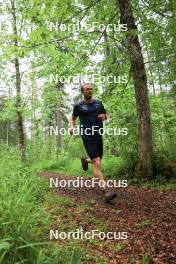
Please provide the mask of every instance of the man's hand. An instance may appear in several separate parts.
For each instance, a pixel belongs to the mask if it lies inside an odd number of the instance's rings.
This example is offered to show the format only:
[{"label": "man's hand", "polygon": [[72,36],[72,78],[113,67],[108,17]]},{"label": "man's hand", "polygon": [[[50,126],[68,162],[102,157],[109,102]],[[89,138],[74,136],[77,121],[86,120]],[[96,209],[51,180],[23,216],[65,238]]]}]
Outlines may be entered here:
[{"label": "man's hand", "polygon": [[70,135],[73,135],[74,131],[74,127],[70,127],[69,130]]},{"label": "man's hand", "polygon": [[98,120],[99,119],[103,121],[107,120],[107,115],[105,114],[99,114],[98,116]]}]

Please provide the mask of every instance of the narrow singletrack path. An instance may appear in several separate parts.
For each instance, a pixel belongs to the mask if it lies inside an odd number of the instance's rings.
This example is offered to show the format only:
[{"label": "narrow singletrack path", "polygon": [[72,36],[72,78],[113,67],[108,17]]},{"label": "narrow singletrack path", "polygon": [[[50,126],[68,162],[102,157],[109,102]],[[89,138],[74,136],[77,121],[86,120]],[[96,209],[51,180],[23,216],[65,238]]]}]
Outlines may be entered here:
[{"label": "narrow singletrack path", "polygon": [[[86,212],[78,214],[76,214],[74,208],[71,208],[73,220],[76,221],[78,228],[81,224],[87,232],[93,228],[93,223],[88,223],[84,221],[85,217],[90,219],[94,218],[102,221],[107,224],[110,231],[123,232],[127,232],[129,237],[125,240],[110,240],[106,243],[112,244],[123,243],[124,247],[121,252],[110,251],[108,247],[101,247],[101,240],[99,245],[93,245],[93,251],[101,251],[107,258],[109,263],[139,263],[143,256],[151,255],[152,259],[151,262],[144,262],[146,263],[169,264],[176,264],[176,193],[172,192],[165,192],[163,193],[153,189],[147,189],[136,187],[119,188],[113,189],[119,194],[113,204],[106,204],[103,199],[103,195],[99,187],[91,188],[82,187],[84,188],[53,188],[59,196],[64,196],[72,198],[77,206],[81,206],[88,202],[91,209]],[[39,175],[47,180],[57,177],[60,179],[76,179],[76,177],[59,175],[55,173],[43,172]],[[133,262],[132,258],[139,259],[139,262]],[[64,221],[68,221],[66,217]]]}]

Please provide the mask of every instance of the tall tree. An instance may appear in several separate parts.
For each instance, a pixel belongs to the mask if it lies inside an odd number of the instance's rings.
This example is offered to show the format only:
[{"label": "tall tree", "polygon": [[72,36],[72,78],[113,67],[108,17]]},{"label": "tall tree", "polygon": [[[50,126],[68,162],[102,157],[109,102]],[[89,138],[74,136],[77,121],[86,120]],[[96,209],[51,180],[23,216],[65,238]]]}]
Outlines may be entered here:
[{"label": "tall tree", "polygon": [[[15,71],[16,85],[16,107],[17,121],[18,139],[20,155],[21,160],[24,162],[26,161],[25,150],[25,140],[24,136],[23,119],[21,111],[21,84],[20,67],[18,55],[16,53],[14,60]],[[11,6],[12,21],[12,25],[14,37],[14,45],[18,50],[18,39],[17,24],[16,13],[15,0],[10,0]]]},{"label": "tall tree", "polygon": [[56,139],[56,156],[58,160],[59,156],[61,149],[61,136],[60,132],[61,126],[61,89],[62,85],[59,81],[56,88],[57,90],[57,101],[56,118],[56,124],[57,128]]},{"label": "tall tree", "polygon": [[128,29],[126,36],[127,48],[131,65],[131,70],[134,83],[136,101],[138,121],[138,152],[139,158],[138,167],[138,171],[142,177],[150,178],[152,175],[152,160],[153,154],[152,131],[151,118],[149,101],[148,94],[147,84],[147,80],[144,62],[141,47],[137,33],[137,28],[133,14],[131,2],[130,0],[118,0],[119,7],[120,13],[120,24],[127,24]]}]

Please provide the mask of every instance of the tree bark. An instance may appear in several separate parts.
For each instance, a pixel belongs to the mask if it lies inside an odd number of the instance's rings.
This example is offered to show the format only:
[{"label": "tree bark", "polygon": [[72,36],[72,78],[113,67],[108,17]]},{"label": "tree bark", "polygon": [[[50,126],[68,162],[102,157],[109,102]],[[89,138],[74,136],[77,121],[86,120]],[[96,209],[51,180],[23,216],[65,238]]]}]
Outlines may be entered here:
[{"label": "tree bark", "polygon": [[6,128],[6,145],[9,146],[9,137],[10,125],[10,121],[7,121]]},{"label": "tree bark", "polygon": [[36,111],[35,113],[36,109],[35,104],[36,97],[36,93],[34,81],[32,78],[31,91],[31,140],[34,140],[35,138],[35,127],[36,115]]},{"label": "tree bark", "polygon": [[[16,83],[16,106],[17,122],[18,139],[20,155],[21,161],[24,162],[26,161],[25,148],[24,130],[23,125],[23,119],[21,111],[21,80],[20,73],[19,60],[17,56],[17,54],[14,60],[15,69]],[[18,42],[17,35],[18,37],[16,18],[16,11],[15,4],[14,0],[11,0],[11,9],[13,21],[12,24],[13,29],[13,33],[15,36],[14,42],[14,46],[18,47]]]},{"label": "tree bark", "polygon": [[144,62],[140,44],[138,36],[136,32],[137,28],[133,15],[131,1],[129,0],[117,0],[119,5],[120,15],[120,24],[127,24],[128,29],[126,33],[126,39],[128,52],[131,65],[131,70],[134,84],[136,101],[137,112],[138,124],[138,152],[139,160],[138,165],[136,169],[136,172],[138,176],[150,178],[153,174],[152,165],[153,151],[152,132],[151,117],[147,85],[147,80]]},{"label": "tree bark", "polygon": [[60,89],[61,91],[61,86],[62,86],[60,82],[58,82],[57,87],[57,101],[56,118],[57,133],[56,138],[56,157],[58,160],[59,156],[59,155],[61,151],[61,136],[60,132],[61,126],[61,94]]}]

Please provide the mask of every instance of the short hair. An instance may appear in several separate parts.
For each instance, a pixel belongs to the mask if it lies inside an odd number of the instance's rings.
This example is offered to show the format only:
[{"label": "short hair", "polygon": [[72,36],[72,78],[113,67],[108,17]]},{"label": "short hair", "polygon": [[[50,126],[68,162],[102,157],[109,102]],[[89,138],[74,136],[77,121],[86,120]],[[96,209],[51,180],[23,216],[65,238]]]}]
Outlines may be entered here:
[{"label": "short hair", "polygon": [[81,92],[85,91],[84,90],[84,86],[89,84],[91,83],[84,83],[81,87]]}]

